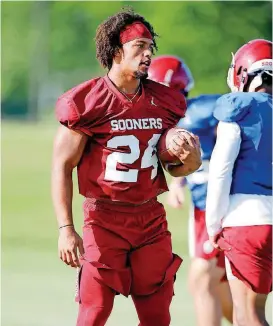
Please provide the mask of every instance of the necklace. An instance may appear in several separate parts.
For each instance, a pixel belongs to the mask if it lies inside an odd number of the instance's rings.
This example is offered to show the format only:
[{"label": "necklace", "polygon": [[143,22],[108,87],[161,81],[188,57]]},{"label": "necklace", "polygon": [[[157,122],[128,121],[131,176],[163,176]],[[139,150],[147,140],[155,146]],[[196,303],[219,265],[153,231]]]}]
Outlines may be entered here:
[{"label": "necklace", "polygon": [[132,98],[128,97],[126,93],[125,93],[121,90],[119,90],[126,98],[128,101],[132,103],[134,99],[138,94],[140,90],[141,85],[140,83],[136,92]]}]

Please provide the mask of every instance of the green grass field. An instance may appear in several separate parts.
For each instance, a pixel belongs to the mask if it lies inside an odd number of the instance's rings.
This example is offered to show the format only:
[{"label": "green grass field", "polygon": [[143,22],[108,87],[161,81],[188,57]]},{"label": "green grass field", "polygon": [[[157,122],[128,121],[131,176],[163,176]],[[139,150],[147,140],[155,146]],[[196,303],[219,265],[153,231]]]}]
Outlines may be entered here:
[{"label": "green grass field", "polygon": [[[76,324],[77,306],[74,302],[75,271],[62,263],[58,258],[57,249],[58,232],[50,196],[50,174],[52,141],[57,124],[49,123],[42,123],[34,125],[25,122],[17,123],[6,123],[2,124],[2,326],[72,326]],[[187,289],[187,272],[189,264],[187,240],[187,205],[183,211],[176,211],[167,207],[169,225],[173,235],[174,251],[184,257],[184,262],[178,274],[175,290],[176,294],[172,304],[172,326],[194,326],[195,322],[192,299]],[[137,318],[131,300],[118,295],[113,312],[107,324],[109,326],[137,326]],[[75,194],[74,214],[79,232],[82,220],[81,201],[80,195]]]}]

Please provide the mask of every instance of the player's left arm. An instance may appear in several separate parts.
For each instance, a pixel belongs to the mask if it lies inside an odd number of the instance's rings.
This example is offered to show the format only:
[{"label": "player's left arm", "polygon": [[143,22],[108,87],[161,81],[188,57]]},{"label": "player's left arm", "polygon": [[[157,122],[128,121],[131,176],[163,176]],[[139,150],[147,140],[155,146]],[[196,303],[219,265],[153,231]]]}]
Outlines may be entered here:
[{"label": "player's left arm", "polygon": [[209,172],[208,187],[206,205],[206,227],[212,243],[217,248],[216,240],[218,235],[221,231],[222,227],[221,222],[228,209],[229,203],[230,187],[231,189],[233,167],[239,152],[241,143],[241,135],[240,128],[236,122],[224,122],[220,121],[218,125],[216,142],[209,165]]},{"label": "player's left arm", "polygon": [[185,117],[185,113],[187,109],[187,104],[184,95],[179,92],[170,89],[167,91],[171,92],[171,98],[170,113],[173,117],[174,122],[178,128],[183,129],[183,132],[179,133],[177,136],[172,139],[169,145],[169,149],[175,156],[179,158],[181,164],[177,165],[169,164],[163,164],[164,169],[173,177],[183,177],[188,175],[196,171],[202,164],[199,137],[184,129],[180,125]]}]

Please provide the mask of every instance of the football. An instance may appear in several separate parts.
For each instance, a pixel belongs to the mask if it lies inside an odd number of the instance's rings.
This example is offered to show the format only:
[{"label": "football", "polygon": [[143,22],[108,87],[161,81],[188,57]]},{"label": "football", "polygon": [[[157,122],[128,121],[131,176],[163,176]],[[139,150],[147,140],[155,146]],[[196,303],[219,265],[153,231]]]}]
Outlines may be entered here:
[{"label": "football", "polygon": [[181,130],[180,128],[175,128],[175,127],[165,131],[160,138],[157,145],[157,150],[158,156],[161,161],[165,163],[179,164],[181,163],[179,159],[175,155],[174,156],[170,150],[169,152],[169,145],[172,139],[177,136],[177,134],[182,131]]}]

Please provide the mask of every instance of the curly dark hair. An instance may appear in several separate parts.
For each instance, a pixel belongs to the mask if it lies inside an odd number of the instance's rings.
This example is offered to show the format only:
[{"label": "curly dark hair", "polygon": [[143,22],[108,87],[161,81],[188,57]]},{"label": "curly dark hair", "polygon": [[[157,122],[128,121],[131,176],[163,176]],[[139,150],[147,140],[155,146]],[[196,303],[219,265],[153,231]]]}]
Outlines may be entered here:
[{"label": "curly dark hair", "polygon": [[128,7],[120,9],[122,10],[114,15],[110,17],[99,25],[96,32],[95,43],[96,41],[96,56],[101,65],[105,68],[111,69],[113,58],[118,48],[121,48],[122,46],[119,39],[120,33],[126,26],[138,21],[144,24],[148,29],[152,35],[155,49],[157,50],[157,45],[155,39],[158,35],[154,31],[153,26],[142,16],[134,12],[133,8]]}]

